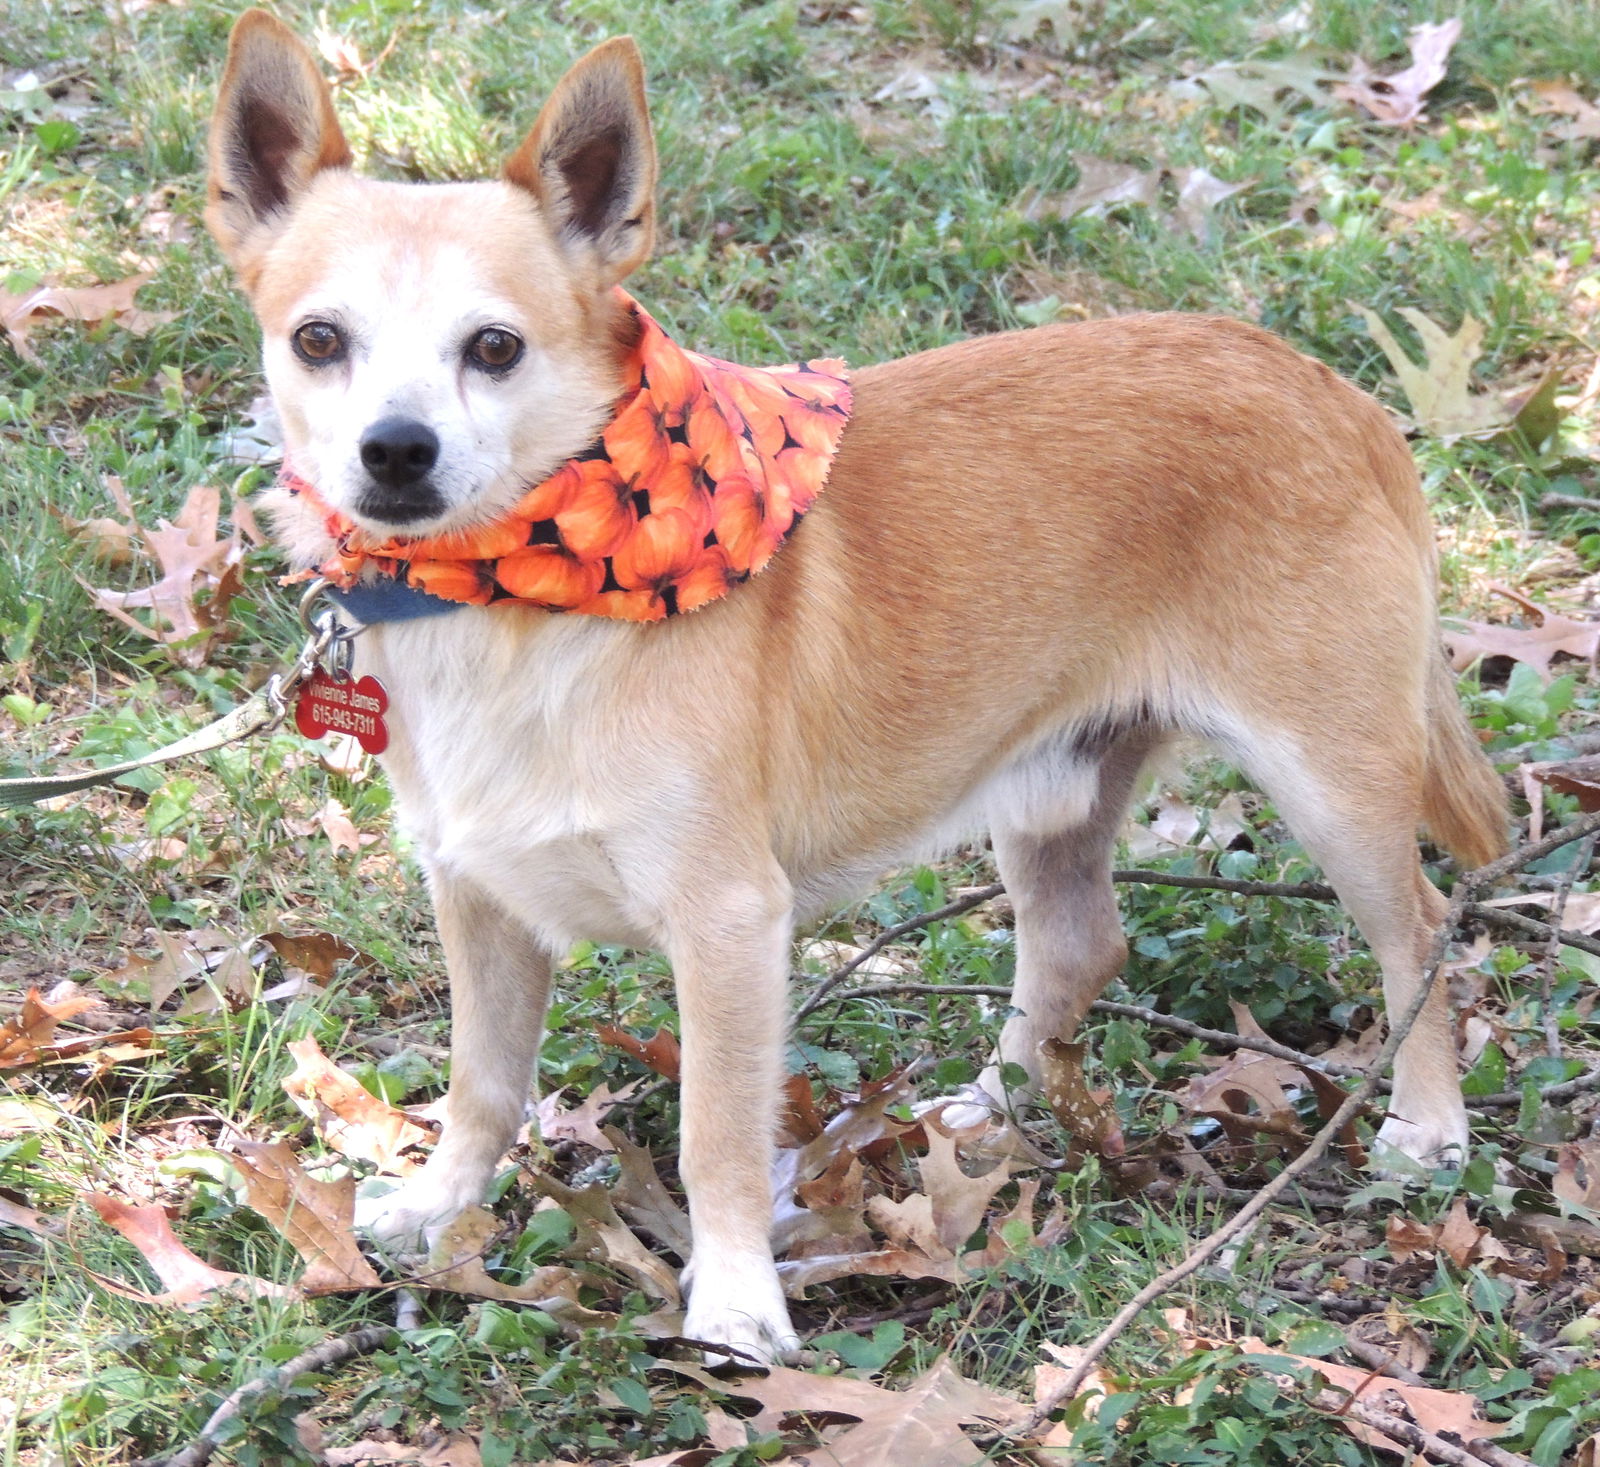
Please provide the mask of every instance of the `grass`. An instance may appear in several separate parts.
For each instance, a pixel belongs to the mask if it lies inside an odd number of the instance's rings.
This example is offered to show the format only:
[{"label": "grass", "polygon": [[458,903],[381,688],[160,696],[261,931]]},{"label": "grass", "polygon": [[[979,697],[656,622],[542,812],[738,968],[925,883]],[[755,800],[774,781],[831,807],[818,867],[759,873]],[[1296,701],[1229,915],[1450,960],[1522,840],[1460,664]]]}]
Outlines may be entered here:
[{"label": "grass", "polygon": [[[1115,0],[1044,7],[1060,23],[1008,41],[1001,4],[595,0],[505,11],[372,1],[279,9],[305,35],[324,25],[379,65],[339,79],[342,120],[366,166],[383,176],[446,179],[492,173],[561,69],[597,39],[628,29],[646,51],[663,166],[659,249],[633,286],[670,330],[702,349],[752,361],[836,351],[863,362],[998,329],[1142,308],[1220,311],[1262,322],[1404,411],[1409,406],[1354,306],[1485,324],[1479,388],[1528,388],[1550,368],[1562,372],[1560,430],[1545,442],[1413,440],[1441,532],[1449,609],[1506,615],[1490,581],[1583,611],[1600,568],[1600,517],[1539,507],[1545,493],[1594,494],[1597,215],[1596,144],[1558,138],[1524,83],[1600,76],[1600,13],[1569,0],[1462,0],[1463,36],[1418,128],[1384,129],[1322,91],[1253,105],[1195,78],[1248,58],[1343,72],[1353,56],[1397,70],[1411,25],[1445,18],[1434,6],[1324,0],[1304,33],[1258,38],[1283,8],[1234,0]],[[282,734],[53,808],[0,817],[0,987],[8,999],[69,980],[161,1033],[158,1055],[9,1071],[7,1099],[35,1102],[34,1122],[0,1110],[0,1195],[74,1220],[66,1246],[0,1229],[0,1331],[11,1366],[0,1462],[123,1464],[191,1437],[222,1393],[310,1343],[393,1313],[387,1297],[210,1303],[189,1315],[118,1297],[95,1277],[153,1282],[138,1254],[76,1203],[87,1189],[165,1203],[188,1246],[217,1265],[286,1279],[293,1262],[215,1154],[232,1136],[316,1138],[281,1090],[289,1041],[309,1034],[374,1085],[425,1102],[445,1071],[444,981],[420,881],[401,840],[336,854],[316,819],[336,799],[364,833],[388,834],[383,781],[328,769],[294,736]],[[111,513],[105,479],[120,478],[145,525],[175,513],[194,484],[254,487],[224,450],[259,388],[253,321],[199,225],[205,128],[232,10],[192,4],[0,5],[2,289],[109,281],[151,270],[139,304],[174,316],[145,335],[65,322],[35,332],[36,363],[0,347],[0,674],[0,775],[76,756],[128,757],[231,705],[296,642],[272,551],[253,550],[221,651],[192,671],[96,611],[82,583],[127,587],[136,573],[94,561],[64,522]],[[1523,1281],[1480,1263],[1396,1262],[1383,1240],[1388,1215],[1436,1221],[1461,1197],[1496,1227],[1514,1184],[1548,1198],[1550,1138],[1593,1133],[1595,1100],[1485,1113],[1475,1167],[1364,1201],[1355,1175],[1274,1214],[1226,1276],[1199,1276],[1175,1297],[1195,1337],[1296,1339],[1348,1299],[1392,1309],[1430,1342],[1429,1381],[1478,1393],[1510,1427],[1503,1443],[1553,1467],[1596,1431],[1593,1264],[1575,1255],[1558,1281]],[[653,1367],[661,1347],[627,1327],[564,1337],[524,1311],[430,1296],[405,1341],[258,1405],[226,1449],[238,1463],[312,1460],[293,1423],[312,1407],[330,1443],[467,1429],[488,1461],[621,1461],[703,1441],[710,1395]],[[1022,1252],[958,1290],[864,1279],[815,1288],[799,1316],[853,1368],[902,1384],[946,1350],[972,1375],[1026,1395],[1045,1342],[1080,1342],[1278,1165],[1244,1157],[1216,1183],[1131,1190],[1093,1156],[1047,1181],[1072,1224],[1058,1247]],[[1379,988],[1373,962],[1338,911],[1304,903],[1130,886],[1122,894],[1133,953],[1119,996],[1226,1029],[1235,1000],[1284,1041],[1317,1050],[1368,1019]],[[1076,1423],[1078,1450],[1102,1462],[1365,1462],[1369,1450],[1221,1346],[1188,1352],[1158,1316],[1139,1321],[1111,1356],[1115,1402]],[[797,1033],[791,1061],[823,1086],[847,1089],[933,1051],[926,1094],[973,1074],[1004,1011],[973,998],[875,998],[822,1010]],[[157,935],[211,934],[248,948],[272,931],[336,933],[372,961],[341,964],[317,992],[151,1016],[147,988]],[[543,1062],[545,1082],[581,1093],[644,1073],[594,1029],[672,1024],[664,965],[650,955],[582,949],[568,960]],[[1116,1018],[1091,1027],[1089,1068],[1134,1148],[1215,1146],[1173,1099],[1201,1046]],[[1468,954],[1459,980],[1491,1034],[1468,1080],[1484,1089],[1548,1078],[1535,954],[1504,944]],[[1215,207],[1204,239],[1173,226],[1174,178],[1157,203],[1057,219],[1043,206],[1079,183],[1085,158],[1210,174],[1245,187]],[[1493,666],[1462,689],[1493,750],[1553,739],[1594,718],[1600,687],[1578,663],[1552,691]],[[977,912],[897,948],[930,982],[1004,983],[1014,960],[1005,916]],[[894,878],[819,934],[851,943],[993,875],[977,850],[959,862]],[[1251,850],[1173,852],[1173,869],[1294,880],[1311,874],[1268,808],[1250,796]],[[1553,989],[1567,1055],[1595,1064],[1595,972],[1570,951]],[[626,1128],[665,1159],[674,1151],[675,1096],[666,1088],[627,1113]],[[1209,807],[1240,782],[1206,765],[1179,781],[1184,799]],[[716,1458],[727,1467],[772,1457],[771,1437]],[[261,991],[287,975],[266,959]]]}]

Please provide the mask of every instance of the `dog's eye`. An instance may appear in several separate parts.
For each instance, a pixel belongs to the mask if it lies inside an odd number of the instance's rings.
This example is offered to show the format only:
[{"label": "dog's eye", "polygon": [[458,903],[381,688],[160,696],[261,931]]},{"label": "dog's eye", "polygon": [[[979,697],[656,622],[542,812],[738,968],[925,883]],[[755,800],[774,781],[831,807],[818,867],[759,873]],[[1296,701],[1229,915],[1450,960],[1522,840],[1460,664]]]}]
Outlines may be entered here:
[{"label": "dog's eye", "polygon": [[291,341],[293,349],[302,360],[316,364],[325,363],[336,359],[343,353],[344,345],[343,337],[337,327],[326,321],[315,320],[301,325],[293,334]]},{"label": "dog's eye", "polygon": [[494,372],[504,371],[515,364],[523,353],[523,342],[515,334],[500,328],[490,327],[478,331],[467,346],[467,358],[472,365]]}]

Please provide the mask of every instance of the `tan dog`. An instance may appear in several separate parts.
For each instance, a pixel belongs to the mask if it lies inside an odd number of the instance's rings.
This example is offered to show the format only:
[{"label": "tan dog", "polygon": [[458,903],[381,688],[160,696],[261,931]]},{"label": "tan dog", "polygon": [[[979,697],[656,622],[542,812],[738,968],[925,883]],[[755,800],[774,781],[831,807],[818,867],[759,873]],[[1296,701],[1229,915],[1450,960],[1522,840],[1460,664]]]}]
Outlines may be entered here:
[{"label": "tan dog", "polygon": [[[826,492],[769,569],[713,606],[652,626],[512,606],[376,626],[359,639],[359,662],[389,687],[393,738],[385,763],[428,874],[451,978],[456,1034],[447,1131],[426,1168],[368,1220],[382,1238],[413,1241],[482,1196],[525,1111],[554,960],[578,937],[664,950],[673,964],[683,1026],[682,1165],[695,1237],[687,1333],[769,1357],[796,1345],[771,1254],[769,1193],[791,933],[909,854],[986,827],[1016,909],[1017,991],[997,1056],[1033,1070],[1039,1040],[1071,1031],[1126,955],[1108,868],[1139,769],[1175,733],[1203,736],[1256,779],[1337,888],[1381,962],[1389,1010],[1405,1010],[1443,901],[1418,864],[1418,825],[1471,864],[1502,848],[1503,791],[1465,723],[1437,644],[1433,537],[1407,447],[1376,403],[1262,330],[1226,319],[1151,314],[989,337],[865,369]],[[627,38],[603,43],[566,74],[497,182],[422,186],[358,180],[312,56],[279,22],[254,10],[237,23],[213,128],[210,227],[252,298],[292,463],[329,503],[377,535],[482,525],[592,442],[614,408],[627,325],[611,289],[646,259],[652,242],[655,158],[637,49]],[[1401,1051],[1383,1142],[1419,1159],[1468,1143],[1449,1015],[1439,992]],[[399,416],[436,440],[421,485],[392,490],[362,460],[373,425]],[[277,527],[298,564],[317,565],[331,548],[321,518],[286,500]],[[481,370],[519,347],[511,370]]]}]

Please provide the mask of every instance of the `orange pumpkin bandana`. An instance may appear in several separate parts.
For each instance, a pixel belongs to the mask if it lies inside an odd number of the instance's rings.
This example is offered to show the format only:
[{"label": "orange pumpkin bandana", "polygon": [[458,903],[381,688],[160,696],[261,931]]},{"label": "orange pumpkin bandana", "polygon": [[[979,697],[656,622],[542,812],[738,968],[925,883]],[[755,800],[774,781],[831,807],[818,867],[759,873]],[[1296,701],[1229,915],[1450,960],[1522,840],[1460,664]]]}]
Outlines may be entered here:
[{"label": "orange pumpkin bandana", "polygon": [[706,605],[763,568],[822,490],[851,408],[851,390],[842,360],[822,359],[784,367],[746,368],[679,348],[635,301],[618,291],[640,328],[627,365],[629,385],[599,443],[527,491],[511,513],[486,526],[433,538],[377,540],[321,501],[312,487],[286,470],[283,485],[321,511],[338,548],[318,570],[336,586],[351,589],[367,569],[446,602],[479,605],[508,602],[634,621],[654,621]]}]

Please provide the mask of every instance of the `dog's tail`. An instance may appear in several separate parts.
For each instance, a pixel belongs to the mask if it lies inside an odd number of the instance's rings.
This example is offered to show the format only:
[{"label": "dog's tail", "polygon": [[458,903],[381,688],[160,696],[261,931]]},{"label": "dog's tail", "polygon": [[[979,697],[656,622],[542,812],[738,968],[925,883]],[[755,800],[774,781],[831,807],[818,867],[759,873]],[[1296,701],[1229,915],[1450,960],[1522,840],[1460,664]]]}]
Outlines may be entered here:
[{"label": "dog's tail", "polygon": [[1444,656],[1436,654],[1427,690],[1427,756],[1423,793],[1423,822],[1430,835],[1470,870],[1487,863],[1506,852],[1509,817],[1507,794],[1499,776],[1485,755],[1461,707],[1454,679]]}]

